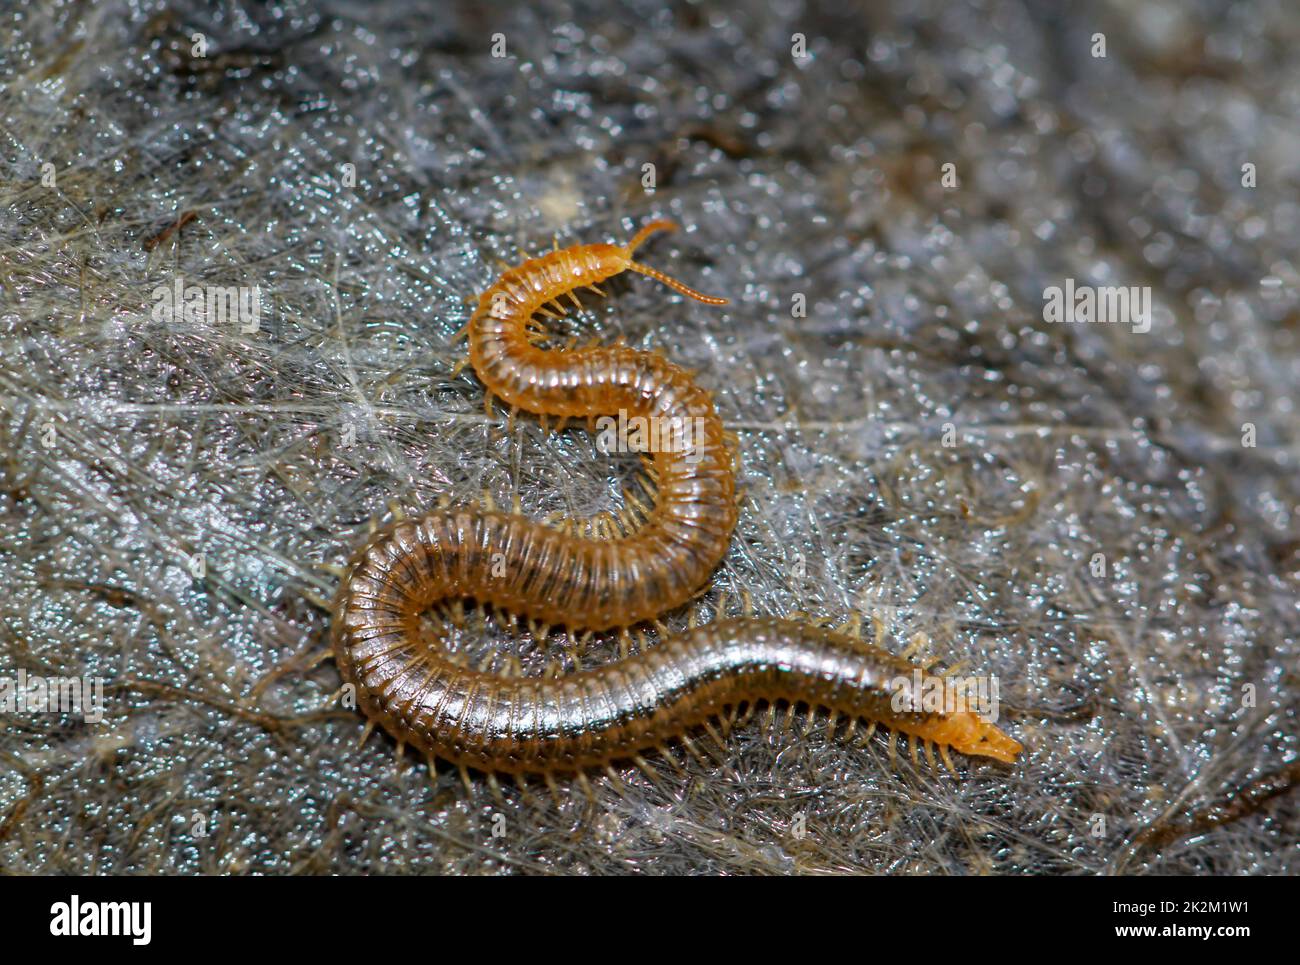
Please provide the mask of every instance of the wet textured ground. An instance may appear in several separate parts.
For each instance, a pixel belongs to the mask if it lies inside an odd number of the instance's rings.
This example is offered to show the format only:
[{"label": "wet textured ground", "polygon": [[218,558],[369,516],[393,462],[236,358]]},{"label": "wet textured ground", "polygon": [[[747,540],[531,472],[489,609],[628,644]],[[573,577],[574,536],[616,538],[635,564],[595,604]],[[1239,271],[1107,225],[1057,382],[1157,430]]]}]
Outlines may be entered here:
[{"label": "wet textured ground", "polygon": [[[1295,869],[1300,797],[1284,793],[1230,824],[1143,844],[1143,829],[1166,829],[1296,759],[1300,522],[1297,518],[1300,27],[1287,3],[1035,4],[944,3],[652,5],[278,5],[8,4],[0,23],[0,514],[0,674],[104,678],[104,720],[10,710],[0,740],[0,866],[12,871],[457,872],[1281,872]],[[613,508],[630,467],[599,454],[582,430],[544,437],[535,421],[486,416],[478,381],[454,370],[465,303],[523,249],[624,238],[649,216],[673,216],[689,230],[646,248],[646,260],[734,303],[722,310],[684,303],[641,279],[617,283],[572,329],[655,349],[696,370],[742,442],[745,503],[731,553],[694,615],[738,610],[879,618],[892,648],[924,633],[932,654],[999,678],[1004,725],[1029,748],[1015,767],[959,760],[960,780],[814,728],[739,727],[713,760],[622,771],[623,784],[502,790],[394,759],[394,746],[330,700],[340,683],[331,663],[306,667],[326,639],[333,573],[377,517],[492,494],[537,515]],[[454,641],[467,658],[513,653],[527,673],[608,659],[613,641],[520,638],[471,614]],[[1043,290],[1067,284],[1149,288],[1150,324],[1047,323]],[[260,323],[155,317],[156,288],[184,285],[258,287]]]}]

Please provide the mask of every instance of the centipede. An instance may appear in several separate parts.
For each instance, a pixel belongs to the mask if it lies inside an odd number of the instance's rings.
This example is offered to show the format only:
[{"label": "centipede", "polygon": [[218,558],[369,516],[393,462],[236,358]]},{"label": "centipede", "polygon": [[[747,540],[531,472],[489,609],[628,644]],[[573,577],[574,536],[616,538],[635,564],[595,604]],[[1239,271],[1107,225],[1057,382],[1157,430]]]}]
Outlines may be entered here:
[{"label": "centipede", "polygon": [[429,758],[494,775],[554,774],[612,767],[683,741],[739,707],[802,707],[889,730],[891,755],[899,733],[925,749],[932,765],[934,747],[952,770],[948,749],[1012,764],[1023,747],[982,715],[953,703],[937,709],[899,700],[902,679],[943,690],[948,677],[847,631],[807,621],[746,615],[694,627],[607,663],[555,676],[505,676],[452,661],[444,641],[420,634],[421,615],[452,600],[470,600],[529,620],[590,632],[625,629],[684,605],[700,593],[727,552],[739,515],[734,451],[711,397],[688,372],[658,353],[622,345],[555,348],[545,337],[550,321],[567,316],[561,297],[580,309],[579,288],[605,294],[599,284],[625,272],[638,273],[707,306],[728,304],[633,259],[649,237],[678,227],[660,219],[642,227],[627,244],[588,244],[556,249],[507,269],[480,295],[463,332],[468,341],[468,362],[490,397],[540,417],[580,420],[617,413],[700,427],[685,442],[642,453],[653,496],[631,526],[600,533],[553,525],[487,505],[446,506],[388,521],[351,556],[333,604],[331,643],[341,676],[370,723]]},{"label": "centipede", "polygon": [[1278,770],[1266,774],[1248,784],[1238,787],[1228,795],[1197,811],[1184,820],[1165,820],[1145,829],[1138,837],[1139,842],[1155,846],[1163,846],[1181,838],[1203,833],[1233,823],[1256,813],[1273,800],[1296,789],[1300,784],[1300,761],[1296,761]]}]

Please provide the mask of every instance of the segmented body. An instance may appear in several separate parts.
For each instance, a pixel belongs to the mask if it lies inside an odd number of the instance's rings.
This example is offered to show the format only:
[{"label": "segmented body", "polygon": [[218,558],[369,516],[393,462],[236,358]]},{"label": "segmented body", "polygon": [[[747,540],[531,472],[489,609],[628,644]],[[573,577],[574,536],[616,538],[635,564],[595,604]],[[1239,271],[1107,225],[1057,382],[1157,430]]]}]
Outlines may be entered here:
[{"label": "segmented body", "polygon": [[846,636],[786,620],[733,619],[693,630],[606,666],[555,678],[505,678],[459,666],[416,633],[419,614],[439,601],[466,596],[530,618],[590,631],[629,626],[685,603],[702,587],[725,553],[737,518],[733,460],[711,398],[682,370],[657,354],[619,347],[547,352],[529,337],[535,315],[556,298],[629,269],[648,275],[689,296],[715,305],[726,301],[705,296],[631,259],[633,251],[650,233],[673,226],[659,221],[644,228],[628,246],[588,245],[558,251],[509,270],[482,296],[468,326],[470,362],[489,390],[512,406],[562,418],[617,414],[698,425],[687,446],[661,448],[648,455],[657,487],[656,502],[636,531],[613,538],[595,538],[555,529],[521,516],[472,507],[443,510],[391,524],[354,555],[336,600],[333,633],[335,656],[345,681],[355,684],[361,709],[399,740],[461,765],[512,773],[585,769],[682,737],[727,707],[767,699],[822,706],[970,753],[1013,759],[1020,746],[972,715],[896,711],[890,682],[920,669],[912,663]]}]

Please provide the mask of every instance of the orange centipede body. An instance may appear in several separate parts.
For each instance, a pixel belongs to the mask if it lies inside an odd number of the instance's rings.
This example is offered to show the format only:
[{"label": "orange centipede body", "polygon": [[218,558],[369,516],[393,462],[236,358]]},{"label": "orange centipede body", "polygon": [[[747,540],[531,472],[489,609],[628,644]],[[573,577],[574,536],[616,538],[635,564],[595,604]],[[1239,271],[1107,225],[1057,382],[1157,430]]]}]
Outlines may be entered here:
[{"label": "orange centipede body", "polygon": [[[626,271],[636,271],[706,304],[724,304],[632,259],[635,251],[652,233],[676,227],[658,220],[643,227],[627,245],[595,244],[561,249],[509,269],[480,298],[467,327],[470,363],[487,389],[513,407],[560,418],[587,418],[614,413],[700,427],[683,446],[662,446],[646,454],[656,496],[637,526],[626,532],[593,536],[477,506],[442,509],[387,525],[353,556],[335,601],[332,633],[334,653],[345,683],[354,684],[362,711],[399,741],[464,767],[510,773],[578,771],[638,757],[641,751],[681,739],[727,709],[762,701],[799,703],[879,724],[941,748],[1013,762],[1021,746],[967,709],[898,709],[896,681],[924,673],[915,663],[849,636],[791,620],[747,618],[722,621],[682,633],[610,664],[556,678],[508,678],[460,666],[416,632],[420,613],[442,601],[471,598],[527,618],[584,630],[623,629],[687,602],[703,587],[727,550],[738,516],[733,457],[710,396],[687,373],[658,354],[621,346],[550,350],[535,343],[539,317],[564,313],[557,299]],[[942,687],[945,678],[924,674],[924,682]]]}]

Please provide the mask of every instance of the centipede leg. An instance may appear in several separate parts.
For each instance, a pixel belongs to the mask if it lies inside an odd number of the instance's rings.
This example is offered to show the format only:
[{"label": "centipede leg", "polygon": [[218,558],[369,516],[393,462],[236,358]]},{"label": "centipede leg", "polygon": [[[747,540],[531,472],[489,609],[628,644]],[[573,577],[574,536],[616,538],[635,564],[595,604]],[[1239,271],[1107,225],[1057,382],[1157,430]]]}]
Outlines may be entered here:
[{"label": "centipede leg", "polygon": [[925,645],[928,641],[924,635],[918,632],[914,634],[908,645],[900,652],[899,656],[903,659],[912,659]]},{"label": "centipede leg", "polygon": [[828,716],[825,735],[828,740],[832,739],[838,724],[840,715],[832,709]]},{"label": "centipede leg", "polygon": [[563,808],[563,799],[558,785],[553,774],[548,771],[543,774],[546,785],[557,808]]},{"label": "centipede leg", "polygon": [[787,705],[786,711],[779,729],[779,733],[784,734],[789,732],[796,716],[796,705],[792,702]]},{"label": "centipede leg", "polygon": [[724,737],[729,737],[736,726],[740,709],[738,704],[732,704],[725,708],[726,712],[719,716],[719,724]]},{"label": "centipede leg", "polygon": [[579,770],[576,775],[579,784],[589,804],[594,808],[597,803],[597,798],[593,787],[585,772]]},{"label": "centipede leg", "polygon": [[960,779],[949,754],[947,745],[940,745],[939,749],[942,760],[946,768],[953,778]]},{"label": "centipede leg", "polygon": [[495,801],[499,804],[503,805],[506,803],[500,782],[494,772],[489,771],[487,774],[487,779],[489,787]]},{"label": "centipede leg", "polygon": [[628,788],[621,776],[614,767],[610,763],[606,763],[603,768],[604,773],[611,784],[616,791],[621,794],[626,794]]},{"label": "centipede leg", "polygon": [[665,745],[661,744],[656,748],[659,752],[679,774],[686,774],[685,768],[669,750]]},{"label": "centipede leg", "polygon": [[365,726],[359,739],[356,745],[356,749],[359,750],[363,747],[373,733],[376,727],[375,721],[367,719]]},{"label": "centipede leg", "polygon": [[716,745],[720,754],[724,755],[725,761],[726,747],[726,742],[723,736],[711,722],[706,720],[702,724],[703,728]]},{"label": "centipede leg", "polygon": [[633,754],[630,758],[634,764],[647,778],[655,787],[661,791],[666,793],[666,789],[662,783],[658,775],[649,763],[641,754]]},{"label": "centipede leg", "polygon": [[687,734],[682,734],[677,738],[683,747],[696,762],[706,767],[712,764],[719,764],[719,761],[712,759],[712,754],[706,755]]},{"label": "centipede leg", "polygon": [[518,791],[521,804],[528,809],[535,809],[536,803],[528,787],[528,775],[524,773],[514,775],[515,785]]}]

